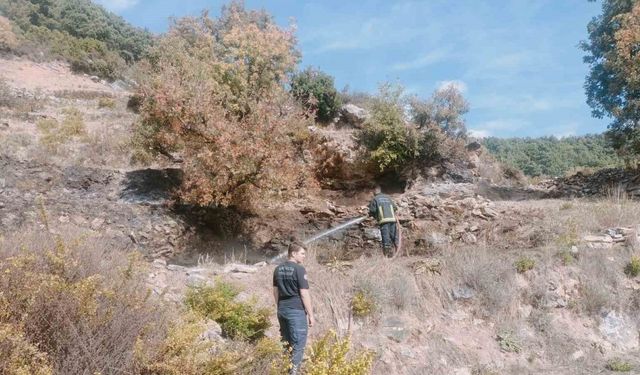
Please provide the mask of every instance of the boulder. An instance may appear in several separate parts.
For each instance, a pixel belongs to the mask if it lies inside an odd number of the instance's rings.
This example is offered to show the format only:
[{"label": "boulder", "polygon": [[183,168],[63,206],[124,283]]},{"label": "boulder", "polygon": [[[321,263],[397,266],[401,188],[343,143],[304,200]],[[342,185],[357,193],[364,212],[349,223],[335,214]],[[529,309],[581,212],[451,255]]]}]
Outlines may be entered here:
[{"label": "boulder", "polygon": [[339,123],[344,125],[348,125],[357,128],[361,128],[364,123],[369,116],[368,112],[364,109],[353,104],[347,104],[341,107],[340,114]]},{"label": "boulder", "polygon": [[636,350],[639,346],[639,337],[638,328],[634,322],[627,316],[615,311],[610,311],[603,315],[599,328],[600,332],[605,338],[608,341],[615,346],[623,350]]}]

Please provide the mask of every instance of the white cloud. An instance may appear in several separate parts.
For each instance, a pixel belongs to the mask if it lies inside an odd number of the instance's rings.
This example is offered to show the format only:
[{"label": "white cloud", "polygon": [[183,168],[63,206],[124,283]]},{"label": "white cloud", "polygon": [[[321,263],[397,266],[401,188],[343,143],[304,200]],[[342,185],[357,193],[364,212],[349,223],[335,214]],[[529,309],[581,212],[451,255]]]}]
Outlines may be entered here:
[{"label": "white cloud", "polygon": [[447,80],[443,81],[440,81],[436,83],[436,88],[438,91],[441,90],[448,88],[448,87],[452,86],[462,93],[466,93],[468,91],[468,87],[466,83],[464,81],[458,80]]},{"label": "white cloud", "polygon": [[491,132],[489,130],[483,129],[469,129],[468,133],[471,137],[480,138],[486,138],[490,136],[491,136]]},{"label": "white cloud", "polygon": [[425,67],[433,64],[443,60],[447,57],[446,51],[442,50],[436,50],[428,53],[420,57],[410,61],[398,63],[392,65],[391,69],[395,71],[403,71],[417,69]]},{"label": "white cloud", "polygon": [[140,0],[97,0],[98,3],[102,5],[106,8],[112,11],[120,11],[125,10],[136,5]]}]

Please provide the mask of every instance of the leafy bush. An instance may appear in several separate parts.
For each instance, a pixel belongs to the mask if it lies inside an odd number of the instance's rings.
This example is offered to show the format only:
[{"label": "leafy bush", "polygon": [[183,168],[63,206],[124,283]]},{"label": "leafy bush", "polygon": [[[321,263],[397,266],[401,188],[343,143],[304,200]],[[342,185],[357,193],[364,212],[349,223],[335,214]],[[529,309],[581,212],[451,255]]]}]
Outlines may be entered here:
[{"label": "leafy bush", "polygon": [[351,301],[351,309],[354,317],[361,318],[366,317],[370,315],[375,311],[376,307],[376,303],[373,297],[367,292],[362,290],[358,290],[354,295]]},{"label": "leafy bush", "polygon": [[105,108],[114,109],[116,105],[115,99],[103,97],[98,100],[98,108]]},{"label": "leafy bush", "polygon": [[16,48],[18,44],[17,37],[13,31],[13,27],[11,23],[7,18],[0,16],[0,51],[7,50],[12,50]]},{"label": "leafy bush", "polygon": [[185,301],[188,307],[201,316],[214,320],[220,324],[223,334],[230,338],[237,339],[254,341],[264,336],[264,332],[270,325],[269,316],[271,312],[267,309],[255,309],[255,302],[237,302],[233,299],[238,295],[239,291],[229,284],[218,281],[214,287],[200,286],[191,288],[187,293]]},{"label": "leafy bush", "polygon": [[466,136],[466,128],[464,120],[462,116],[469,111],[469,105],[456,85],[450,84],[435,91],[428,100],[421,100],[416,97],[410,98],[409,103],[410,111],[413,122],[420,128],[435,127],[439,128],[448,136],[452,138]]},{"label": "leafy bush", "polygon": [[640,273],[640,257],[634,256],[632,256],[630,261],[625,267],[624,271],[627,276],[632,277],[637,277]]},{"label": "leafy bush", "polygon": [[342,105],[342,101],[335,88],[333,77],[321,71],[309,67],[301,72],[294,74],[291,83],[291,94],[308,109],[315,113],[317,119],[323,122],[331,121],[337,113]]},{"label": "leafy bush", "polygon": [[496,336],[500,349],[505,352],[509,352],[520,353],[522,349],[522,347],[515,336],[510,332],[502,332]]},{"label": "leafy bush", "polygon": [[520,273],[524,273],[534,268],[535,264],[535,260],[532,259],[527,257],[523,257],[519,259],[518,259],[515,264],[517,272]]},{"label": "leafy bush", "polygon": [[[101,239],[92,239],[91,246],[87,246],[88,241],[68,235],[66,241],[59,238],[53,239],[39,229],[37,233],[23,232],[20,238],[0,239],[0,357],[0,372],[5,373],[6,366],[25,369],[22,373],[49,374],[52,367],[58,373],[112,373],[112,369],[132,370],[134,365],[132,350],[137,340],[152,340],[155,332],[162,331],[163,320],[161,316],[164,310],[161,305],[151,304],[144,284],[145,276],[139,258],[108,252],[100,248]],[[18,363],[5,362],[4,358],[15,358]]]},{"label": "leafy bush", "polygon": [[406,168],[408,164],[416,160],[420,154],[420,146],[417,132],[405,124],[403,109],[403,91],[402,87],[384,84],[380,86],[378,95],[374,98],[371,110],[371,116],[365,123],[359,139],[369,152],[368,158],[380,172],[392,171],[399,172]]},{"label": "leafy bush", "polygon": [[308,375],[362,375],[369,374],[374,356],[373,352],[361,351],[349,355],[350,347],[350,341],[349,337],[341,339],[333,332],[328,332],[321,338],[313,343],[309,351],[309,358],[304,364],[304,373]]},{"label": "leafy bush", "polygon": [[611,371],[618,372],[629,372],[633,369],[632,365],[628,362],[624,361],[620,359],[612,359],[607,362],[605,368]]},{"label": "leafy bush", "polygon": [[22,331],[12,324],[4,324],[0,323],[0,359],[0,373],[10,375],[52,375],[53,371],[50,365],[46,354],[39,351],[37,347],[33,345],[26,340]]},{"label": "leafy bush", "polygon": [[232,206],[249,211],[255,210],[271,198],[275,199],[303,185],[306,177],[301,160],[301,151],[294,137],[307,122],[302,112],[294,109],[283,85],[286,75],[292,71],[298,60],[293,31],[280,29],[265,12],[246,11],[240,3],[233,3],[223,9],[220,19],[214,20],[205,15],[195,18],[188,17],[175,21],[166,35],[150,53],[150,58],[142,66],[139,95],[142,99],[141,120],[137,127],[136,143],[141,150],[150,152],[154,155],[169,155],[178,152],[184,161],[184,179],[179,194],[183,201],[194,204]]}]

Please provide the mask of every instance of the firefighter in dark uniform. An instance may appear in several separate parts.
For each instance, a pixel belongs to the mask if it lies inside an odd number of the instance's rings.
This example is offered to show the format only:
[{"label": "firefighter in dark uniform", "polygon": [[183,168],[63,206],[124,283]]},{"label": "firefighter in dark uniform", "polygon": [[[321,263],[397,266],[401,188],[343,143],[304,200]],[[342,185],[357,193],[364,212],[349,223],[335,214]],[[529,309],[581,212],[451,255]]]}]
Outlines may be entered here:
[{"label": "firefighter in dark uniform", "polygon": [[369,215],[376,219],[380,229],[382,241],[383,254],[388,257],[393,257],[397,244],[397,223],[396,215],[397,207],[390,197],[382,193],[380,186],[376,186],[373,199],[369,202]]}]

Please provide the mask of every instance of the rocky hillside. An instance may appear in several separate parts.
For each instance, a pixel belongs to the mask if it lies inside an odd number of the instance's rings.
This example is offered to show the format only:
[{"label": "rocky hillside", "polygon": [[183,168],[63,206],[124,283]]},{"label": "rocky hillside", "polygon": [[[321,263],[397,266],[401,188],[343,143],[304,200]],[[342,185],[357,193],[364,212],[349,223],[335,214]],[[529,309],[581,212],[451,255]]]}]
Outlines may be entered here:
[{"label": "rocky hillside", "polygon": [[[414,179],[409,186],[394,186],[391,196],[398,203],[404,250],[394,259],[381,258],[378,229],[369,220],[313,244],[307,267],[319,320],[310,337],[313,343],[328,329],[352,337],[353,348],[374,352],[373,374],[604,374],[620,368],[640,369],[639,315],[640,281],[632,265],[638,254],[639,203],[614,195],[599,200],[551,199],[547,190],[478,182],[483,176],[480,149],[470,145],[467,165],[436,167],[425,179]],[[328,184],[312,195],[298,197],[278,205],[269,203],[261,216],[242,215],[226,210],[179,205],[172,201],[171,193],[181,182],[180,164],[134,166],[130,143],[131,126],[137,115],[127,109],[127,89],[72,73],[65,64],[37,64],[22,60],[2,60],[0,66],[0,238],[10,238],[33,230],[66,236],[71,227],[90,244],[96,240],[113,254],[142,253],[146,263],[144,282],[154,301],[162,301],[175,313],[184,308],[184,297],[191,287],[230,282],[243,290],[235,300],[254,301],[260,306],[272,309],[271,275],[274,266],[263,262],[283,249],[292,234],[302,239],[366,213],[365,207],[371,195],[351,161],[354,154],[353,130],[364,115],[357,108],[346,107],[335,125],[312,128],[323,139],[312,153],[324,159]],[[635,177],[605,171],[562,181],[586,195],[603,180],[623,182],[626,192],[634,192]],[[219,324],[210,319],[202,336],[218,345],[241,345],[223,333]],[[277,320],[271,310],[266,336],[277,337]],[[557,181],[553,186],[562,198],[571,195]]]}]

